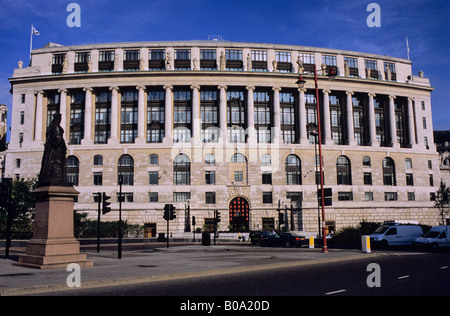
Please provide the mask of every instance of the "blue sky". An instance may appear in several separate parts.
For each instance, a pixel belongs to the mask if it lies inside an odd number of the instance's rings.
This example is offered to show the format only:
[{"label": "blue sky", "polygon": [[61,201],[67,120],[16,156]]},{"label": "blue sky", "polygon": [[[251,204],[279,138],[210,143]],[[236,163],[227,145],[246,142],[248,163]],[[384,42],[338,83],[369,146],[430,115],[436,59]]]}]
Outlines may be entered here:
[{"label": "blue sky", "polygon": [[[450,130],[450,32],[450,1],[446,0],[338,0],[136,0],[0,0],[0,103],[11,105],[12,101],[8,79],[17,67],[17,61],[23,60],[26,65],[29,60],[30,30],[32,23],[41,35],[33,37],[33,48],[41,48],[49,42],[65,45],[116,42],[183,40],[206,40],[209,35],[220,35],[226,40],[233,41],[299,45],[365,52],[403,58],[407,57],[406,36],[409,40],[414,76],[422,69],[436,91],[432,93],[433,121],[435,130]],[[365,22],[369,14],[366,10],[369,3],[378,3],[381,9],[381,28],[369,28]],[[81,27],[68,28],[66,21],[69,14],[66,9],[70,2],[79,3],[81,10]]]}]

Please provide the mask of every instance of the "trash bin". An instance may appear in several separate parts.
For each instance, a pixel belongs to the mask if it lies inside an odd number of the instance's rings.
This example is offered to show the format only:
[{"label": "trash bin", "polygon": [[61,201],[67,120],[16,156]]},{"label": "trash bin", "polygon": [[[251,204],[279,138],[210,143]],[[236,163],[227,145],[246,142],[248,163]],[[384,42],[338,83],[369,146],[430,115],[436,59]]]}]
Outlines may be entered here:
[{"label": "trash bin", "polygon": [[166,233],[159,233],[157,239],[158,242],[162,242],[166,241],[165,234]]},{"label": "trash bin", "polygon": [[203,232],[202,235],[202,245],[205,246],[210,246],[211,244],[211,237],[209,232]]}]

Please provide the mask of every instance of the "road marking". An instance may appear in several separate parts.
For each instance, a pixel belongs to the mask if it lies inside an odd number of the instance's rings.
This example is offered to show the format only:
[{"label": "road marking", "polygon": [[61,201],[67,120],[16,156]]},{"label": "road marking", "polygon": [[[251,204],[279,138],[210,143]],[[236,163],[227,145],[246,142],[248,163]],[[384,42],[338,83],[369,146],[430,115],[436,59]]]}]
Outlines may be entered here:
[{"label": "road marking", "polygon": [[340,289],[342,290],[339,290],[331,292],[325,293],[325,295],[332,295],[345,292],[347,291],[344,289]]},{"label": "road marking", "polygon": [[448,269],[448,266],[443,266],[439,268],[442,270],[447,269]]},{"label": "road marking", "polygon": [[398,277],[399,280],[404,279],[410,278],[410,275],[406,275],[404,276]]}]

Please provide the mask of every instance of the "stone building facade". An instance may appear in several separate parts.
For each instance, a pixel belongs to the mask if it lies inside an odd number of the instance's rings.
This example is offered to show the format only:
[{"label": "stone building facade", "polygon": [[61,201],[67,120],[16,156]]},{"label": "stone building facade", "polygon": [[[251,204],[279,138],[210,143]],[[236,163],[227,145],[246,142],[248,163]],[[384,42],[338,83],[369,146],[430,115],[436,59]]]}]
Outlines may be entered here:
[{"label": "stone building facade", "polygon": [[[191,231],[193,215],[198,228],[210,225],[215,209],[221,213],[220,231],[278,228],[278,212],[285,213],[286,225],[292,230],[314,232],[318,230],[317,170],[316,137],[310,133],[317,129],[317,108],[314,77],[314,67],[318,72],[319,105],[321,120],[325,187],[332,189],[332,205],[326,207],[325,223],[334,230],[363,221],[413,220],[434,226],[439,220],[432,201],[439,179],[438,155],[434,146],[430,95],[433,89],[423,74],[412,76],[411,61],[392,57],[338,50],[298,46],[214,41],[186,41],[101,44],[66,47],[52,43],[41,49],[33,50],[31,67],[16,69],[10,80],[13,88],[12,130],[6,169],[7,176],[25,178],[36,177],[40,167],[46,128],[55,113],[60,113],[68,146],[67,175],[80,193],[75,208],[95,219],[97,213],[96,192],[106,192],[111,198],[113,211],[101,220],[117,220],[119,176],[123,179],[123,219],[146,226],[150,235],[165,231],[163,205],[170,203],[176,206],[177,219],[170,224],[173,232]],[[337,69],[336,77],[326,76]],[[307,83],[299,84],[299,74]]]}]

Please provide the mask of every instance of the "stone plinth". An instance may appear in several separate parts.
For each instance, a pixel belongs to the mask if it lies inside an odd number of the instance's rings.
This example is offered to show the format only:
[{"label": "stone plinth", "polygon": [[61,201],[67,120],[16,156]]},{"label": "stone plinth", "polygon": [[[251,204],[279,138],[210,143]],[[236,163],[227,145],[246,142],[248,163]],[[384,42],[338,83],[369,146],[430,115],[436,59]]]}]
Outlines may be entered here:
[{"label": "stone plinth", "polygon": [[93,267],[93,262],[86,261],[86,255],[80,253],[80,248],[79,243],[74,237],[73,221],[74,215],[74,199],[80,193],[70,186],[48,186],[36,189],[32,194],[36,197],[36,206],[33,237],[28,243],[26,249],[26,255],[20,256],[19,261],[16,265],[40,269],[57,269],[66,268],[69,263],[76,263],[83,267]]}]

